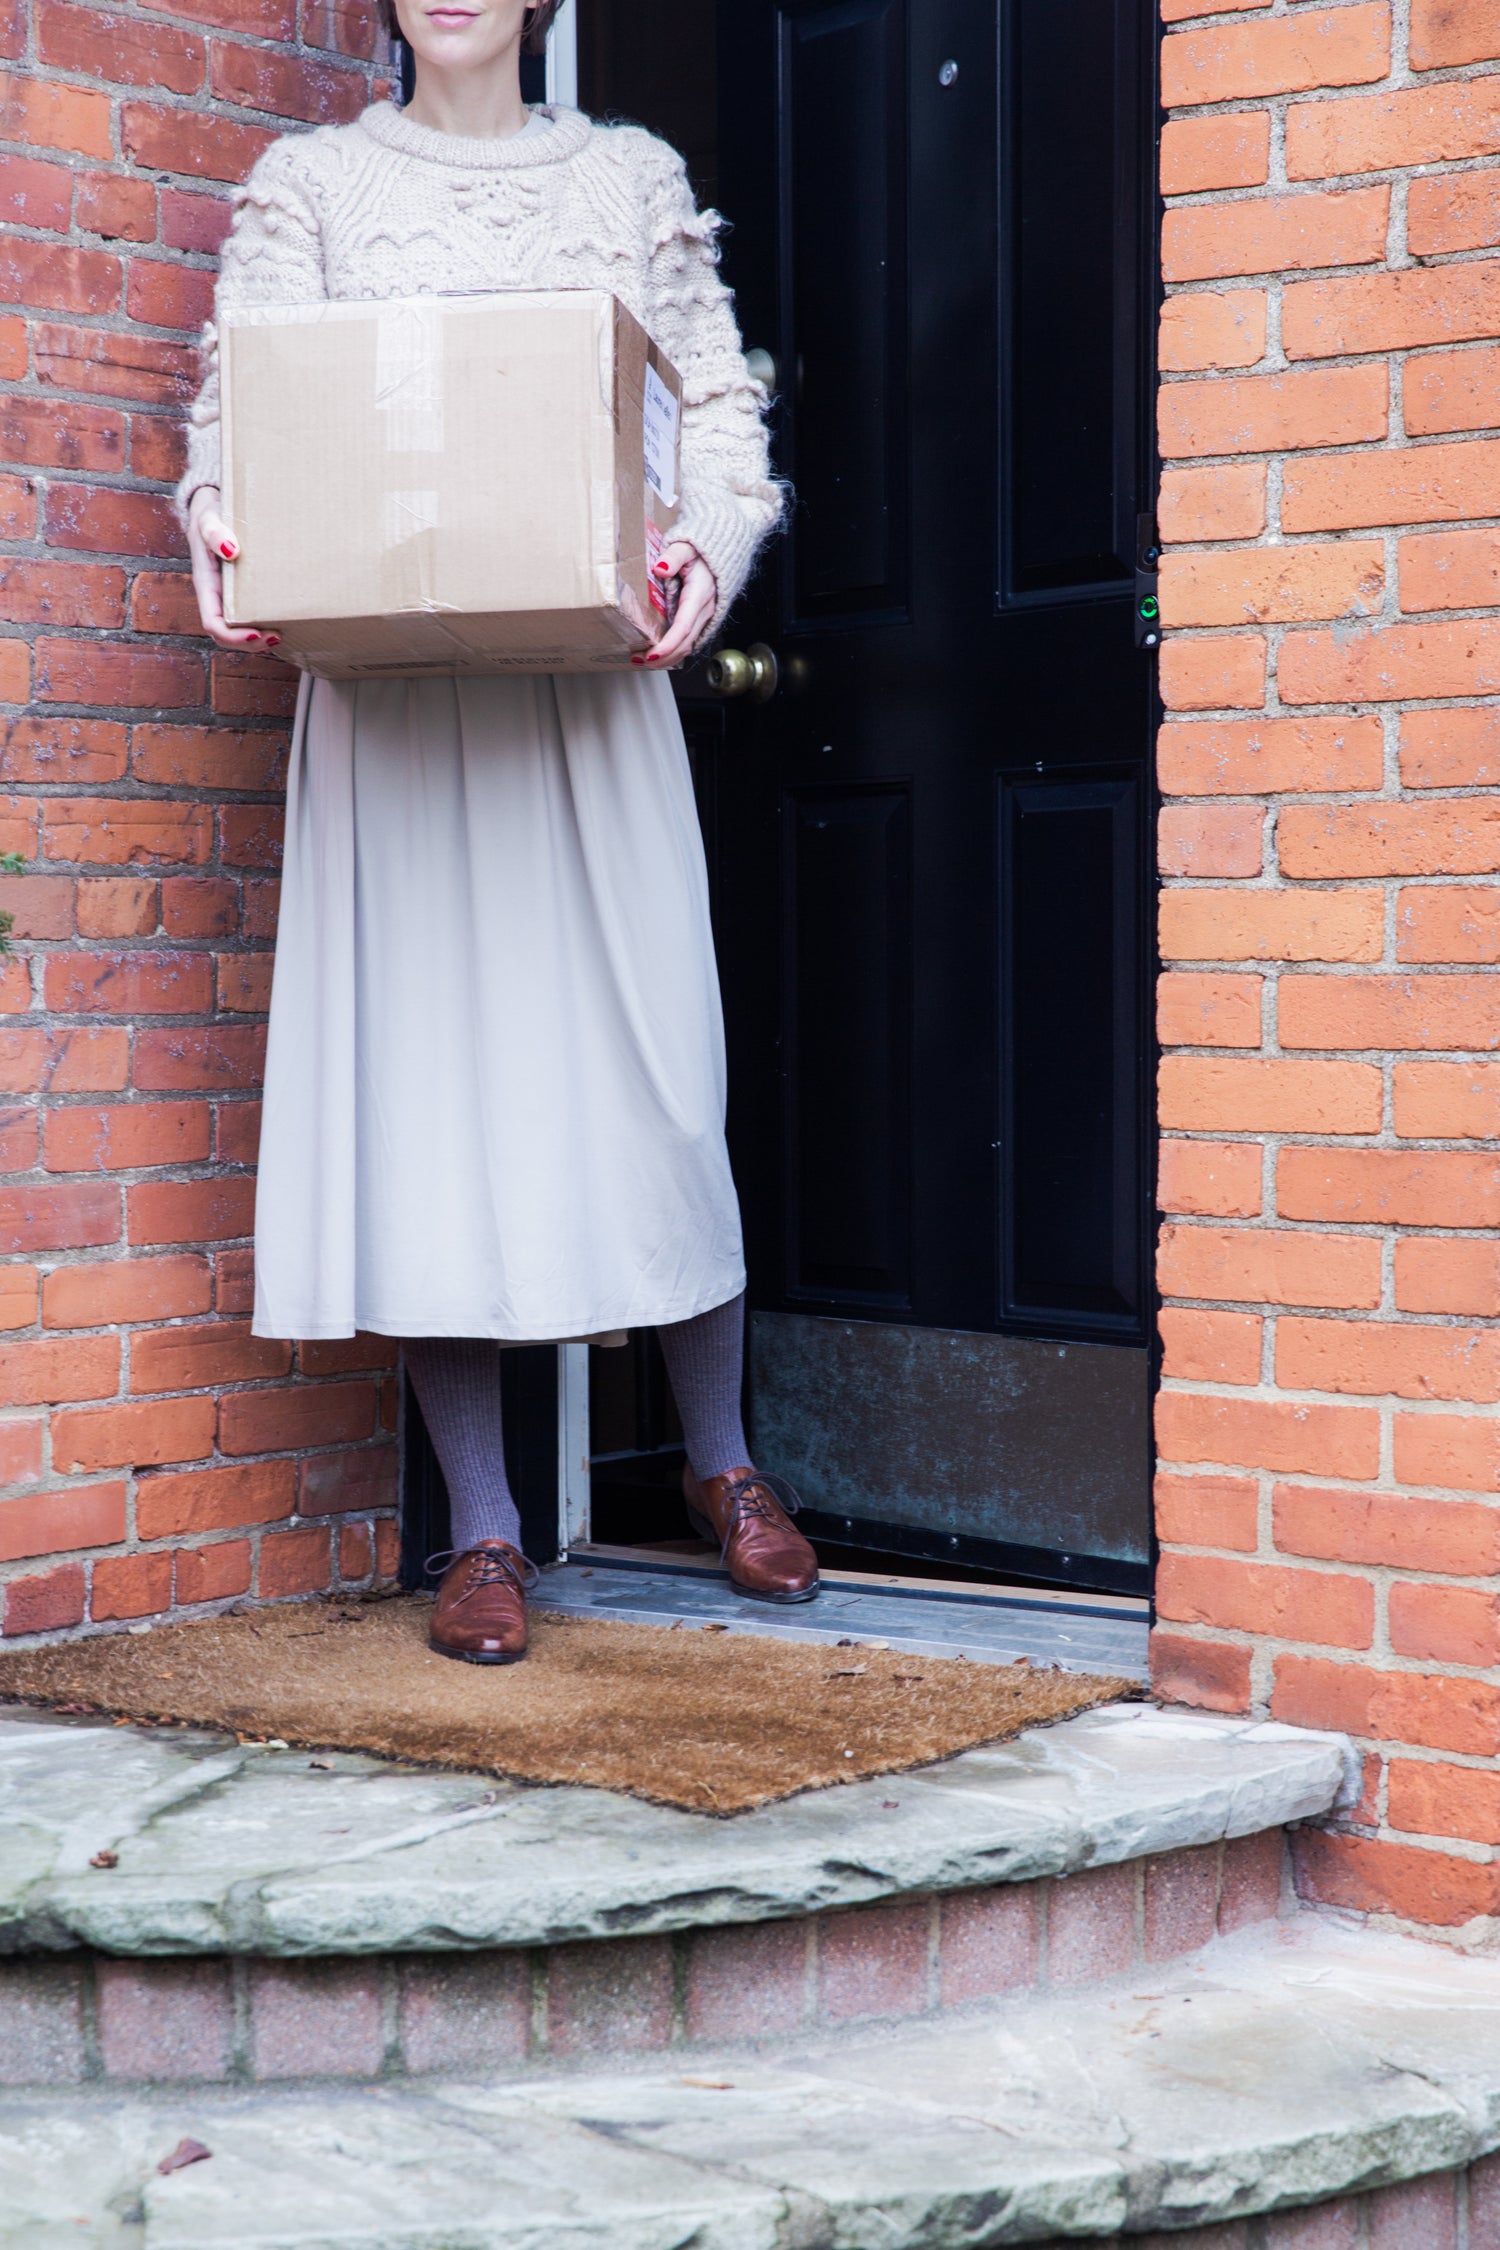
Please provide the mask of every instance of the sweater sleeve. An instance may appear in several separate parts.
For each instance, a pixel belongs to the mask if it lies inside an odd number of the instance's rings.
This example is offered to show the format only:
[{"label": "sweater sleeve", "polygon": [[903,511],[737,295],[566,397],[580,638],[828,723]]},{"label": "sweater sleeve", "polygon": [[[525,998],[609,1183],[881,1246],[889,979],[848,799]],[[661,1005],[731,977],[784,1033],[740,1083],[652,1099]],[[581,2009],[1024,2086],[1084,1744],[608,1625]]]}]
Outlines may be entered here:
[{"label": "sweater sleeve", "polygon": [[[311,303],[327,297],[318,220],[298,146],[307,136],[294,135],[276,142],[261,156],[245,185],[235,192],[232,225],[223,249],[215,302],[216,316],[240,305]],[[216,322],[209,322],[202,335],[204,380],[187,418],[187,468],[176,489],[176,510],[184,525],[193,495],[202,486],[220,484],[220,395]]]},{"label": "sweater sleeve", "polygon": [[764,414],[767,393],[748,373],[730,292],[718,275],[717,213],[698,212],[682,160],[659,143],[652,144],[664,159],[647,203],[652,223],[648,326],[683,380],[682,506],[674,536],[693,545],[713,570],[718,586],[718,606],[704,639],[717,632],[749,577],[759,547],[782,518],[783,493],[771,474]]}]

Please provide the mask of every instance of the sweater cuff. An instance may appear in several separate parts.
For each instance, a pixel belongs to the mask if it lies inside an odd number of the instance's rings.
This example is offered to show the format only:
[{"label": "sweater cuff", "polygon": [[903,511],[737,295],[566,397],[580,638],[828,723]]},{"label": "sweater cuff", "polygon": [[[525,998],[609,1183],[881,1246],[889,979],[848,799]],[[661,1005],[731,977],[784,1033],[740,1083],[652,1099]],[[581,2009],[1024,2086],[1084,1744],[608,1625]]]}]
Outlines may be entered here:
[{"label": "sweater cuff", "polygon": [[717,606],[713,617],[700,637],[700,646],[718,634],[749,577],[760,538],[747,510],[730,498],[700,493],[686,500],[670,537],[693,545],[713,572],[717,586]]},{"label": "sweater cuff", "polygon": [[191,502],[197,490],[205,486],[219,487],[221,483],[220,423],[216,419],[206,424],[189,423],[187,437],[187,461],[184,473],[175,489],[174,504],[179,524],[186,530]]}]

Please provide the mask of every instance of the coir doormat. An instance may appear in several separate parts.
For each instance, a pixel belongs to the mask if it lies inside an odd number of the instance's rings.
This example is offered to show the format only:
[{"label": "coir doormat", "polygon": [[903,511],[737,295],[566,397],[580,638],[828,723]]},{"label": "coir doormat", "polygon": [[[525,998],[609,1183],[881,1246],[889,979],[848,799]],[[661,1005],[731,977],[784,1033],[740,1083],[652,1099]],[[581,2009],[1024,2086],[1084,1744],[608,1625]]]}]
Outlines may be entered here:
[{"label": "coir doormat", "polygon": [[533,1613],[531,1655],[520,1665],[486,1669],[435,1656],[426,1646],[431,1601],[412,1595],[372,1602],[330,1600],[161,1627],[146,1635],[110,1635],[0,1656],[0,1698],[148,1720],[190,1722],[319,1749],[339,1749],[540,1783],[592,1785],[703,1813],[736,1813],[813,1788],[912,1768],[1141,1692],[1130,1680],[908,1655],[862,1644],[838,1647],[694,1628],[670,1628]]}]

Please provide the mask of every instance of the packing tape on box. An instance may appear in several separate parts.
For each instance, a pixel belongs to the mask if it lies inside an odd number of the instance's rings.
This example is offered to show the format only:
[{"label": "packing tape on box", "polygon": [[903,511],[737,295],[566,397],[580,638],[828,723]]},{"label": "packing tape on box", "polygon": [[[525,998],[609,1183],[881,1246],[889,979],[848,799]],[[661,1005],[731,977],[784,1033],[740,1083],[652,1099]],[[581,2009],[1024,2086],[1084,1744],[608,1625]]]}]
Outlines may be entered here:
[{"label": "packing tape on box", "polygon": [[440,453],[444,450],[443,310],[435,301],[407,300],[382,308],[377,318],[375,406],[383,419],[387,452]]},{"label": "packing tape on box", "polygon": [[381,527],[383,552],[396,557],[401,587],[389,614],[434,616],[454,606],[438,599],[433,588],[438,556],[429,535],[438,529],[441,513],[439,492],[428,489],[388,490],[383,496]]},{"label": "packing tape on box", "polygon": [[383,496],[382,543],[385,548],[394,547],[436,528],[439,520],[439,494],[434,490],[387,491]]}]

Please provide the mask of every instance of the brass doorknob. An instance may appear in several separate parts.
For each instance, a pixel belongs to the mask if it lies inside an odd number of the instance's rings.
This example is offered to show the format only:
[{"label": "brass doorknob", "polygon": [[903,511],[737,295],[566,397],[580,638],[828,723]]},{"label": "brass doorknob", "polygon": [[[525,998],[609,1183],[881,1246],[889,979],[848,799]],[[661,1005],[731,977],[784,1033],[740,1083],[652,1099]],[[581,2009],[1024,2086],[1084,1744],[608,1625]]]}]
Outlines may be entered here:
[{"label": "brass doorknob", "polygon": [[711,693],[724,699],[748,697],[757,702],[765,702],[775,695],[779,682],[779,665],[774,651],[764,643],[754,643],[745,651],[721,650],[710,659],[706,668],[706,685]]},{"label": "brass doorknob", "polygon": [[762,348],[749,350],[746,356],[746,369],[753,380],[761,384],[772,397],[776,394],[778,387],[778,368],[776,360],[770,352]]}]

